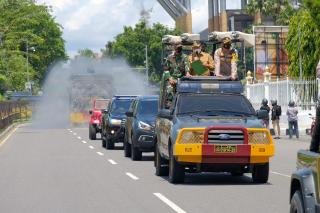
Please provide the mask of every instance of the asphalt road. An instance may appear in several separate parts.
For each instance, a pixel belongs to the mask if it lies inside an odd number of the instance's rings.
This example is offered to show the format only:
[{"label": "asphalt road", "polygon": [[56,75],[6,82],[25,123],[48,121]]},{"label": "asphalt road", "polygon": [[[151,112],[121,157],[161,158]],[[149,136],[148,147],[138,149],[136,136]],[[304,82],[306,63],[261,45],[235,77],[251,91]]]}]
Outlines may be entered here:
[{"label": "asphalt road", "polygon": [[65,129],[38,129],[25,125],[17,129],[0,147],[0,213],[42,213],[46,212],[51,213],[84,213],[145,212],[159,213],[168,212],[197,212],[201,213],[210,212],[238,212],[281,213],[289,211],[289,197],[290,174],[295,168],[296,153],[298,149],[306,149],[309,145],[307,138],[303,141],[281,139],[276,141],[276,156],[272,159],[269,183],[260,185],[252,183],[249,175],[242,177],[233,177],[227,174],[190,174],[186,176],[186,183],[177,185],[169,184],[166,178],[154,176],[153,158],[152,154],[146,154],[141,162],[135,162],[123,157],[123,150],[106,150],[102,148],[100,140],[92,141],[88,140],[88,132],[87,128]]}]

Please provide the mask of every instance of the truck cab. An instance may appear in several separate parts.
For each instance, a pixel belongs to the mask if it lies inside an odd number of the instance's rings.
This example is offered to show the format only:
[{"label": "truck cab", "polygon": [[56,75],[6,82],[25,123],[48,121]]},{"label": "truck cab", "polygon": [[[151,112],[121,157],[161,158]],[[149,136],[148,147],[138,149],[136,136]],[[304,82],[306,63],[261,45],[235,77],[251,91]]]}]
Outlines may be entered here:
[{"label": "truck cab", "polygon": [[93,100],[93,105],[91,110],[89,110],[90,117],[89,124],[89,139],[91,140],[95,140],[96,138],[96,134],[101,132],[102,115],[105,109],[106,110],[108,107],[108,105],[110,101],[110,99],[97,99]]},{"label": "truck cab", "polygon": [[247,173],[252,173],[253,182],[260,183],[267,183],[269,174],[269,158],[273,156],[275,151],[273,140],[268,129],[264,128],[261,119],[268,115],[266,111],[255,111],[248,99],[243,94],[243,87],[240,81],[232,81],[226,78],[218,77],[183,77],[177,82],[176,92],[169,106],[166,99],[167,95],[166,87],[162,87],[160,92],[159,111],[156,121],[155,132],[155,158],[154,163],[156,170],[156,175],[160,176],[169,175],[169,181],[172,183],[183,183],[186,172],[229,172],[233,175],[238,176]]}]

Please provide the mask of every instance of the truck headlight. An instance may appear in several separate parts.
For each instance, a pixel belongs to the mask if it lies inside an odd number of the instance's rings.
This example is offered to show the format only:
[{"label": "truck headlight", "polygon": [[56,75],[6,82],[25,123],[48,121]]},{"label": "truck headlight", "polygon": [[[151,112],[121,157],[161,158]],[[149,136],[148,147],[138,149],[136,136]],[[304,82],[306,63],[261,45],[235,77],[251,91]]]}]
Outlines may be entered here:
[{"label": "truck headlight", "polygon": [[116,126],[120,126],[121,124],[121,120],[117,119],[110,119],[110,124]]},{"label": "truck headlight", "polygon": [[191,131],[183,131],[180,139],[179,143],[203,143],[204,141],[204,130],[193,130]]},{"label": "truck headlight", "polygon": [[150,131],[151,129],[151,125],[148,124],[144,122],[140,121],[139,120],[138,127],[143,130]]}]

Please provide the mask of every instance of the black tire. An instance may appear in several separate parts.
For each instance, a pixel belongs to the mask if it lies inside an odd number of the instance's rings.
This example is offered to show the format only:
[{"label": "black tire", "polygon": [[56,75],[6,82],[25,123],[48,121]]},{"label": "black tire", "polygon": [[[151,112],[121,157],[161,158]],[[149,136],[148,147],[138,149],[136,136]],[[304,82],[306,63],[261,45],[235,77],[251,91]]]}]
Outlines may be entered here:
[{"label": "black tire", "polygon": [[257,164],[253,166],[252,177],[254,183],[267,183],[269,175],[269,163],[264,163],[266,164]]},{"label": "black tire", "polygon": [[92,140],[96,140],[96,133],[97,135],[96,128],[91,124],[89,124],[89,139]]},{"label": "black tire", "polygon": [[293,195],[290,202],[290,213],[304,213],[303,202],[301,192],[300,190],[297,190]]},{"label": "black tire", "polygon": [[114,149],[114,141],[113,141],[109,138],[106,136],[106,149],[110,150]]},{"label": "black tire", "polygon": [[131,144],[128,143],[127,134],[125,134],[123,145],[124,149],[124,156],[127,157],[131,157]]},{"label": "black tire", "polygon": [[161,157],[157,144],[155,144],[155,150],[154,163],[156,170],[155,174],[158,176],[168,176],[169,172],[169,168],[167,164],[166,165],[166,161],[165,159]]},{"label": "black tire", "polygon": [[172,183],[182,183],[184,182],[185,174],[185,167],[177,162],[173,154],[173,149],[171,146],[170,151],[169,169],[169,182]]},{"label": "black tire", "polygon": [[131,141],[131,159],[134,161],[140,161],[142,158],[142,153],[139,149],[139,148],[134,146],[134,141],[132,140],[134,140],[132,136]]},{"label": "black tire", "polygon": [[243,172],[235,171],[230,173],[232,174],[231,175],[235,177],[238,177],[243,176],[244,173]]},{"label": "black tire", "polygon": [[105,148],[106,148],[106,140],[105,136],[102,136],[102,147]]}]

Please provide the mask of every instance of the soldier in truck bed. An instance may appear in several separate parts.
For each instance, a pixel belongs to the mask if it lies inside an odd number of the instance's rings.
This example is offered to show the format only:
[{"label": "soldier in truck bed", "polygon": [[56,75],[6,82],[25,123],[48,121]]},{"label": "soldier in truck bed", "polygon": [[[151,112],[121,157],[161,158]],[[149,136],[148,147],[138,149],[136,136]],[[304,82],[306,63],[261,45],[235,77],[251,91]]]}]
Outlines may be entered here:
[{"label": "soldier in truck bed", "polygon": [[237,68],[238,54],[236,50],[237,49],[232,48],[231,45],[231,40],[228,36],[222,39],[223,44],[222,48],[218,48],[215,52],[214,54],[215,70],[215,75],[218,76],[227,76],[231,78],[232,80],[236,80],[237,78]]}]

